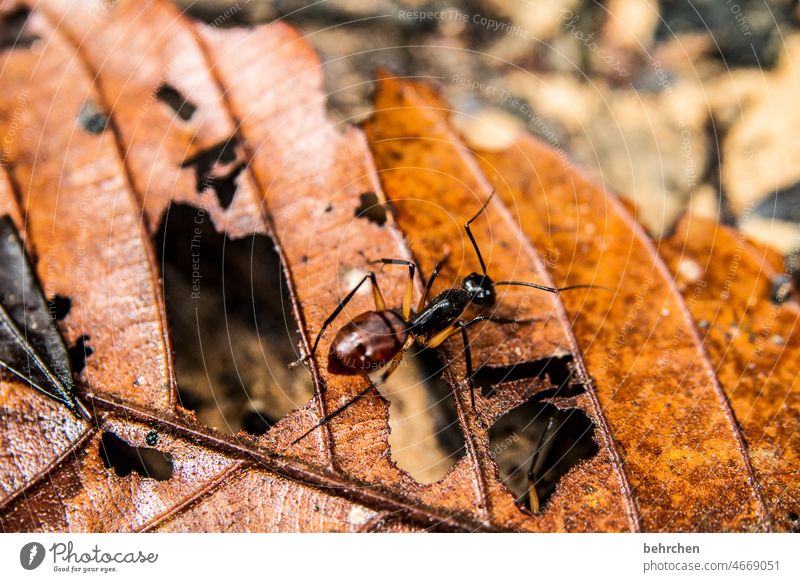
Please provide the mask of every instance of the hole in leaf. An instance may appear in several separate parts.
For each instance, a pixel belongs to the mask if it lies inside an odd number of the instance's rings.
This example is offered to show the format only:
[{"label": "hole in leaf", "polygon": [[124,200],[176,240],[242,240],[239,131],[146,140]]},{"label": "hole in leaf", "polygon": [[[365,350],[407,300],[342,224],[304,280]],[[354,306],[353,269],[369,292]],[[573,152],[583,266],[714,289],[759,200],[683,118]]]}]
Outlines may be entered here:
[{"label": "hole in leaf", "polygon": [[108,124],[109,119],[98,107],[93,101],[87,100],[84,103],[78,115],[78,120],[83,129],[92,134],[99,134],[105,130]]},{"label": "hole in leaf", "polygon": [[12,49],[29,48],[41,37],[30,31],[29,20],[31,13],[30,9],[26,8],[18,8],[7,15],[0,20],[0,50]]},{"label": "hole in leaf", "polygon": [[170,107],[181,120],[188,121],[192,118],[197,108],[192,102],[187,100],[180,91],[173,86],[167,83],[163,83],[156,89],[155,96],[156,98]]},{"label": "hole in leaf", "polygon": [[55,295],[48,303],[48,309],[52,317],[59,321],[64,320],[70,312],[72,305],[71,299],[68,297],[64,297],[60,295]]},{"label": "hole in leaf", "polygon": [[800,533],[800,516],[797,512],[793,512],[788,514],[788,519],[790,523],[790,533]]},{"label": "hole in leaf", "polygon": [[263,413],[257,410],[252,410],[244,415],[242,419],[242,430],[253,435],[260,435],[266,433],[277,421],[266,413]]},{"label": "hole in leaf", "polygon": [[79,374],[84,370],[86,363],[86,359],[94,353],[94,351],[87,343],[91,340],[90,336],[84,334],[68,349],[68,353],[73,374]]},{"label": "hole in leaf", "polygon": [[209,148],[184,161],[181,165],[182,168],[194,167],[196,174],[196,189],[199,195],[209,189],[214,191],[222,208],[227,209],[232,202],[237,188],[239,178],[245,167],[243,153],[236,137],[233,136],[227,140]]},{"label": "hole in leaf", "polygon": [[195,391],[188,387],[188,389],[179,383],[177,388],[179,404],[185,409],[196,412],[203,404],[200,398]]},{"label": "hole in leaf", "polygon": [[526,510],[537,513],[543,509],[552,495],[559,480],[574,466],[597,453],[598,447],[594,440],[594,425],[582,410],[575,408],[561,410],[551,404],[530,400],[501,417],[490,429],[490,451],[498,466],[502,480],[516,498],[518,505]]},{"label": "hole in leaf", "polygon": [[387,212],[385,206],[379,200],[375,192],[371,192],[360,193],[360,204],[355,210],[355,214],[356,218],[364,218],[380,226],[385,225],[387,218]]},{"label": "hole in leaf", "polygon": [[475,385],[481,389],[482,396],[490,397],[494,394],[496,385],[503,383],[528,379],[547,379],[562,396],[564,390],[571,386],[573,370],[571,356],[567,356],[547,358],[531,361],[524,361],[508,366],[482,366],[475,372],[474,379]]},{"label": "hole in leaf", "polygon": [[443,367],[434,350],[421,350],[414,347],[404,356],[397,369],[379,389],[382,395],[389,400],[389,423],[391,431],[389,438],[392,458],[397,465],[420,483],[431,483],[442,479],[465,453],[465,444],[454,406],[450,387],[442,378]]},{"label": "hole in leaf", "polygon": [[[312,378],[303,367],[288,368],[298,356],[296,347],[299,341],[288,289],[279,258],[269,237],[258,235],[232,240],[217,232],[205,210],[174,203],[166,213],[156,239],[161,267],[167,314],[172,334],[176,373],[181,404],[194,411],[202,423],[232,434],[242,430],[263,433],[277,419],[308,402],[313,394]],[[254,410],[262,417],[262,422],[253,416]]]},{"label": "hole in leaf", "polygon": [[149,478],[161,481],[171,478],[173,471],[173,465],[169,456],[154,448],[140,447],[133,446],[111,432],[103,432],[99,452],[106,468],[113,468],[119,477],[126,477],[134,472],[145,478]]}]

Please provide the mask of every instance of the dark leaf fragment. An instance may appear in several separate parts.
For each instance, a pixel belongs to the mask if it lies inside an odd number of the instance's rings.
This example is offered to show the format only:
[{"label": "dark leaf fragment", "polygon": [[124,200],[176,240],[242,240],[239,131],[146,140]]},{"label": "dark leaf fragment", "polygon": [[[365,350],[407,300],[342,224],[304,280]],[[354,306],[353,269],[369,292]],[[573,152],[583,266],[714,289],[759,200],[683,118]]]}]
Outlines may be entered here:
[{"label": "dark leaf fragment", "polygon": [[227,140],[199,153],[183,162],[181,168],[194,167],[196,172],[196,190],[200,194],[209,188],[215,192],[222,208],[227,209],[232,203],[237,187],[239,178],[246,165],[244,161],[240,146],[236,137],[232,137]]},{"label": "dark leaf fragment", "polygon": [[164,83],[158,87],[155,93],[155,97],[162,102],[166,104],[173,109],[178,117],[184,121],[189,121],[193,116],[197,109],[196,105],[189,101],[174,87],[168,83]]},{"label": "dark leaf fragment", "polygon": [[37,283],[13,221],[5,215],[0,222],[0,366],[41,392],[62,403],[77,415],[89,419],[90,415],[74,396],[72,375],[68,355],[62,339],[48,308],[48,304]]}]

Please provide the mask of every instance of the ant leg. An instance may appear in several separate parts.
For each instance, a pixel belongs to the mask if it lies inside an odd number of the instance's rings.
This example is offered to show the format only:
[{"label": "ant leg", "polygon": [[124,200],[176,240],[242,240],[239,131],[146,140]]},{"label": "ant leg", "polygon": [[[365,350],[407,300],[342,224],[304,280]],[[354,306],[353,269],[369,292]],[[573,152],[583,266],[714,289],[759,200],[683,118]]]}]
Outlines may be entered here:
[{"label": "ant leg", "polygon": [[471,394],[471,401],[474,412],[475,410],[475,395],[474,374],[470,349],[466,329],[471,326],[482,321],[488,321],[500,324],[517,324],[530,323],[540,320],[536,318],[515,320],[496,316],[480,315],[466,322],[460,321],[455,324],[461,329],[464,345],[467,367],[467,372]]},{"label": "ant leg", "polygon": [[348,294],[337,306],[325,321],[317,335],[309,354],[290,365],[290,367],[295,367],[301,363],[311,358],[315,355],[317,348],[323,334],[354,296],[359,289],[367,280],[371,280],[374,301],[377,310],[381,311],[385,309],[385,302],[377,282],[376,277],[374,272],[370,271]]},{"label": "ant leg", "polygon": [[464,227],[475,251],[481,267],[483,276],[487,274],[487,269],[479,248],[470,227],[471,223],[475,221],[485,210],[489,203],[496,193],[496,189],[493,189],[490,195],[475,215],[465,223]]},{"label": "ant leg", "polygon": [[402,259],[381,258],[375,261],[369,261],[373,264],[380,263],[384,265],[404,265],[408,267],[409,271],[409,276],[402,304],[402,314],[405,321],[409,321],[411,314],[411,305],[413,293],[413,285],[415,272],[417,267],[414,262]]},{"label": "ant leg", "polygon": [[449,249],[440,261],[435,266],[426,284],[422,295],[418,304],[417,311],[422,311],[422,310],[427,302],[432,286],[439,274],[442,268],[449,258],[450,254]]},{"label": "ant leg", "polygon": [[474,374],[472,362],[471,350],[469,344],[469,340],[466,329],[474,320],[468,322],[458,321],[450,327],[441,331],[429,339],[420,344],[425,348],[435,348],[442,344],[447,339],[457,333],[461,332],[464,345],[464,352],[466,364],[467,379],[469,383],[472,408],[475,412],[475,388],[473,378]]},{"label": "ant leg", "polygon": [[397,368],[401,357],[408,347],[404,346],[403,350],[396,355],[389,363],[387,371],[383,373],[377,381],[373,382],[366,375],[369,385],[344,404],[332,412],[327,415],[317,423],[292,442],[292,445],[296,444],[318,428],[323,426],[344,412],[366,395],[374,388],[376,388],[385,382],[388,378]]},{"label": "ant leg", "polygon": [[478,315],[464,324],[468,327],[471,326],[482,321],[488,321],[499,324],[520,324],[531,323],[541,321],[541,318],[518,319],[512,319],[496,316],[482,315]]},{"label": "ant leg", "polygon": [[[369,263],[375,264],[377,263],[397,265],[407,265],[409,268],[409,282],[404,296],[403,305],[403,315],[404,319],[409,320],[411,313],[411,304],[413,289],[413,278],[417,267],[414,262],[401,259],[382,258]],[[433,284],[438,276],[445,263],[449,260],[450,254],[449,249],[443,257],[435,266],[425,286],[421,297],[417,307],[417,311],[421,311],[427,302],[428,297]]]},{"label": "ant leg", "polygon": [[456,323],[457,328],[460,329],[464,346],[464,351],[466,366],[466,373],[469,385],[471,405],[474,413],[476,413],[475,398],[474,372],[473,369],[471,352],[469,344],[469,338],[466,330],[467,328],[467,324],[461,320]]},{"label": "ant leg", "polygon": [[539,513],[540,509],[539,498],[535,488],[538,480],[536,477],[537,473],[537,466],[542,462],[546,461],[549,451],[550,445],[545,451],[545,445],[549,445],[552,440],[550,436],[555,423],[555,417],[551,415],[544,430],[541,434],[527,474],[529,486],[528,490],[529,506],[532,512]]},{"label": "ant leg", "polygon": [[441,344],[458,331],[458,328],[455,324],[444,329],[433,336],[419,343],[425,348],[438,348]]},{"label": "ant leg", "polygon": [[345,411],[363,397],[374,388],[374,384],[371,381],[368,386],[357,394],[357,395],[343,405],[326,416],[296,439],[292,443],[293,446],[302,440],[315,430],[323,426]]},{"label": "ant leg", "polygon": [[540,321],[540,319],[535,318],[520,320],[509,319],[495,316],[479,315],[466,322],[458,321],[451,326],[446,328],[420,344],[426,348],[436,348],[453,335],[458,332],[462,322],[465,327],[469,327],[482,321],[490,321],[501,324],[519,324]]},{"label": "ant leg", "polygon": [[466,329],[471,326],[482,321],[489,321],[500,324],[518,324],[539,321],[537,318],[518,320],[486,315],[479,315],[466,322],[462,321],[458,321],[452,326],[441,331],[420,344],[425,348],[436,348],[450,337],[456,333],[461,332],[464,345],[464,352],[466,361],[467,377],[470,387],[471,402],[474,412],[475,408],[475,398],[474,373],[468,335]]}]

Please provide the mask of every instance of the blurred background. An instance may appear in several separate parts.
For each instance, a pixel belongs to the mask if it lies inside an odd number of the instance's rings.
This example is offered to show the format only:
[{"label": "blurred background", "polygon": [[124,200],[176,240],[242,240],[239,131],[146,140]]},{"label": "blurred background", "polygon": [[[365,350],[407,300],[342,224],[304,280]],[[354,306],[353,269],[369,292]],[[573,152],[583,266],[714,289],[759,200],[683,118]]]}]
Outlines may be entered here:
[{"label": "blurred background", "polygon": [[795,136],[800,126],[800,86],[794,65],[800,56],[800,9],[794,0],[605,0],[488,0],[448,1],[332,0],[310,3],[293,0],[176,0],[177,4],[213,26],[234,26],[282,19],[297,26],[318,51],[324,63],[331,118],[343,123],[363,120],[370,112],[370,82],[377,67],[388,67],[397,73],[425,77],[438,85],[463,133],[482,147],[504,147],[517,131],[527,129],[554,145],[608,189],[635,202],[639,219],[655,237],[667,234],[684,210],[712,216],[786,252],[798,245],[800,212],[800,144]]}]

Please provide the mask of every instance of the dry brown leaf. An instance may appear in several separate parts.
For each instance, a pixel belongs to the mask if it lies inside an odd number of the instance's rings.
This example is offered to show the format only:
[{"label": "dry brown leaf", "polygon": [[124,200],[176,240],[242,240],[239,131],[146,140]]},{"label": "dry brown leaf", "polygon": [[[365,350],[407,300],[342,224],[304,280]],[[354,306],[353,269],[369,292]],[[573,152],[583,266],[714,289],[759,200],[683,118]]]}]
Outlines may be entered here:
[{"label": "dry brown leaf", "polygon": [[705,220],[686,217],[673,235],[660,243],[659,249],[674,272],[689,309],[704,335],[704,343],[740,425],[773,528],[780,531],[798,530],[797,509],[800,504],[800,432],[797,427],[800,416],[800,385],[794,364],[798,358],[798,306],[789,293],[790,286],[782,271],[776,271],[769,249],[760,248],[732,230]]},{"label": "dry brown leaf", "polygon": [[[22,231],[47,297],[69,296],[73,306],[61,329],[71,345],[85,333],[93,351],[77,378],[81,395],[97,414],[92,427],[23,384],[2,376],[0,410],[6,420],[0,464],[0,521],[4,530],[392,531],[445,530],[565,531],[768,530],[775,492],[762,483],[762,459],[752,460],[681,297],[648,239],[614,198],[591,186],[549,149],[525,136],[506,152],[472,155],[449,124],[444,104],[426,87],[387,77],[381,83],[376,114],[365,129],[336,128],[326,118],[319,59],[293,29],[281,22],[255,29],[216,29],[188,20],[165,0],[119,2],[50,0],[37,3],[27,27],[39,41],[1,54],[0,136],[7,145],[0,181],[0,211],[10,214]],[[494,278],[561,283],[593,283],[615,288],[615,294],[594,289],[555,296],[526,289],[503,292],[500,309],[541,320],[514,328],[486,324],[474,334],[474,361],[501,368],[532,361],[539,372],[495,387],[494,394],[479,396],[476,414],[469,405],[462,350],[451,341],[442,349],[467,453],[441,481],[423,486],[393,462],[388,441],[388,403],[375,391],[294,446],[292,441],[368,385],[365,379],[329,374],[324,363],[332,333],[324,337],[312,368],[316,396],[305,406],[286,415],[262,437],[225,435],[204,426],[178,404],[153,236],[172,201],[204,208],[216,228],[232,238],[266,232],[275,242],[290,290],[304,351],[339,300],[377,257],[414,257],[426,275],[448,246],[453,255],[435,290],[443,289],[477,267],[461,227],[489,194],[495,179],[501,194],[474,225]],[[582,414],[590,423],[599,452],[564,474],[544,511],[535,515],[520,508],[501,480],[491,446],[491,428],[530,401]],[[161,476],[121,470],[109,459],[110,442],[120,450],[158,456],[171,469]],[[357,217],[365,192],[395,208],[382,222]],[[400,304],[406,274],[388,268],[380,278],[389,305]],[[369,294],[357,295],[340,320],[373,307]],[[20,10],[24,2],[4,2],[2,10]],[[571,379],[558,391],[557,372]],[[207,164],[209,154],[226,162]]]}]

